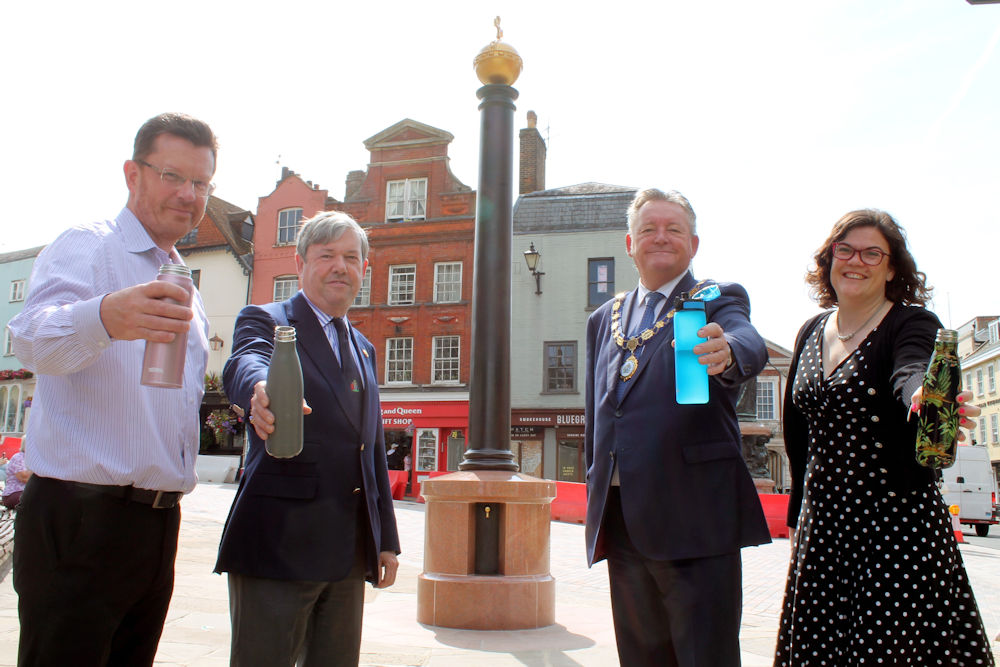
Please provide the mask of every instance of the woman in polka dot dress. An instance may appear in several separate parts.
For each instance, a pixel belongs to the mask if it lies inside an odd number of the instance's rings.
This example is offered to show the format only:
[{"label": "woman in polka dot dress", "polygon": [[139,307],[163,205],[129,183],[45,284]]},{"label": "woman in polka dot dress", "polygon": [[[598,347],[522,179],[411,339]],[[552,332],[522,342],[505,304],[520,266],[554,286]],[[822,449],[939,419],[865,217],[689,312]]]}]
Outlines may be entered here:
[{"label": "woman in polka dot dress", "polygon": [[[923,307],[931,293],[907,248],[903,230],[883,211],[861,210],[843,216],[814,258],[817,266],[806,278],[821,307],[838,307],[812,319],[799,331],[784,402],[784,435],[793,481],[788,518],[793,546],[775,658],[775,666],[934,665],[994,665],[993,657],[933,470],[918,465],[914,457],[916,419],[907,419],[930,357],[939,319]],[[962,426],[970,427],[980,410],[963,393]]]}]

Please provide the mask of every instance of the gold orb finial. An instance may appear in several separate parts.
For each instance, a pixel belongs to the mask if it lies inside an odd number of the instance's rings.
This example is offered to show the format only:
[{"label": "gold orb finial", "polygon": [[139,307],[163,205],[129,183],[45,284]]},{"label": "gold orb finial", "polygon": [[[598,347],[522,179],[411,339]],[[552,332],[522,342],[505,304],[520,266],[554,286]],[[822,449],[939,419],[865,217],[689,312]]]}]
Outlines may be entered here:
[{"label": "gold orb finial", "polygon": [[516,50],[511,46],[501,41],[503,32],[500,26],[500,17],[498,16],[493,20],[497,33],[497,38],[481,50],[474,59],[474,67],[478,77],[483,84],[499,84],[512,85],[517,79],[522,69],[522,60]]}]

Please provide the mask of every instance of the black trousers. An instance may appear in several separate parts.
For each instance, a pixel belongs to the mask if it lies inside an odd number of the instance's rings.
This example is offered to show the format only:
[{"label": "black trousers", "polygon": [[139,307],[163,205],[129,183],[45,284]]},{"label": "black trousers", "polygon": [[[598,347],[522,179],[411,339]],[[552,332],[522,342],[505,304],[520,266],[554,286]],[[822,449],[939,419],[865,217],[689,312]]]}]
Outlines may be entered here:
[{"label": "black trousers", "polygon": [[647,558],[637,551],[629,537],[622,513],[619,489],[613,486],[609,494],[604,523],[613,614],[620,664],[624,667],[736,667],[740,665],[739,633],[742,603],[741,560],[739,552],[710,557],[670,561],[660,561]]},{"label": "black trousers", "polygon": [[19,667],[65,665],[130,667],[152,665],[172,593],[180,514],[180,508],[158,509],[117,498],[67,482],[33,475],[26,485],[15,521],[15,544],[13,556],[13,585],[19,597],[20,638],[18,661]]}]

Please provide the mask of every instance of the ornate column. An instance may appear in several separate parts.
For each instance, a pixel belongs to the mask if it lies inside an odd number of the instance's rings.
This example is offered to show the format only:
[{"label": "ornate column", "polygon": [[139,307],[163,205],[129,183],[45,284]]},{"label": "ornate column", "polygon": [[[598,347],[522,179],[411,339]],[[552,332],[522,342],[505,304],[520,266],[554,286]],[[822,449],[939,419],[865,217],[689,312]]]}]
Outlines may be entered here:
[{"label": "ornate column", "polygon": [[424,481],[421,492],[427,502],[424,571],[418,578],[418,621],[425,624],[466,629],[505,630],[542,627],[554,623],[555,589],[549,566],[550,504],[555,495],[555,483],[520,474],[510,446],[510,331],[513,168],[513,114],[518,93],[512,86],[521,70],[521,60],[514,48],[504,43],[497,16],[497,39],[482,49],[473,62],[482,86],[478,91],[481,115],[480,162],[473,285],[469,434],[469,446],[458,472]]}]

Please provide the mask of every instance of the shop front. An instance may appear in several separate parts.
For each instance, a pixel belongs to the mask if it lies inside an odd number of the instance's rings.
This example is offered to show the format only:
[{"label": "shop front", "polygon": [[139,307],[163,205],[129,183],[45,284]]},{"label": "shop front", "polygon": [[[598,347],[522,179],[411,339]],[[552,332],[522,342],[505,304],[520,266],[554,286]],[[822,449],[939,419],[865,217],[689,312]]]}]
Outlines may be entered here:
[{"label": "shop front", "polygon": [[465,453],[468,427],[468,401],[409,401],[403,402],[383,401],[381,405],[388,466],[390,470],[406,471],[406,495],[416,497],[419,493],[419,485],[434,471],[456,471]]},{"label": "shop front", "polygon": [[537,410],[514,409],[511,416],[511,448],[520,467],[521,472],[535,477],[560,481],[585,482],[586,469],[583,444],[585,419],[583,409]]}]

